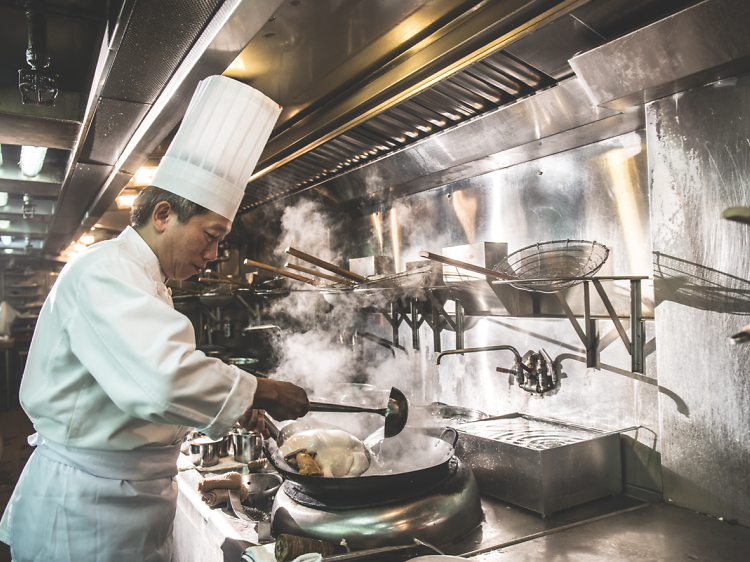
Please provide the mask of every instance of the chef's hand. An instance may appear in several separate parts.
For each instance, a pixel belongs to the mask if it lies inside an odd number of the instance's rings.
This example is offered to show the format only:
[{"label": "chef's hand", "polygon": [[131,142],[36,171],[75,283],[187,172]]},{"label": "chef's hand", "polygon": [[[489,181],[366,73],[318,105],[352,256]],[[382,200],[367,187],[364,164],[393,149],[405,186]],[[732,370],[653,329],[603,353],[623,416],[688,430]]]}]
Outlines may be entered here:
[{"label": "chef's hand", "polygon": [[266,427],[264,418],[265,410],[260,409],[249,409],[239,418],[238,422],[241,427],[251,432],[255,431],[261,433],[266,440],[270,437],[270,432]]},{"label": "chef's hand", "polygon": [[[310,411],[310,404],[305,390],[298,386],[287,382],[262,378],[258,378],[255,396],[251,409],[264,409],[276,420],[280,421],[300,418]],[[252,413],[246,412],[245,416]]]}]

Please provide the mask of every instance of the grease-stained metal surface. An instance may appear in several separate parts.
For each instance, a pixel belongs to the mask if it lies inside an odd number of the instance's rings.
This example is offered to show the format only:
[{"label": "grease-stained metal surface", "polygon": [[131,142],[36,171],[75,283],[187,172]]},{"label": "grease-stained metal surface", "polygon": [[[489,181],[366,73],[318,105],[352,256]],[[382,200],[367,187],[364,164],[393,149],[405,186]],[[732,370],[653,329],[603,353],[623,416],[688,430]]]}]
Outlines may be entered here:
[{"label": "grease-stained metal surface", "polygon": [[[305,3],[294,2],[281,8],[225,74],[250,83],[286,107],[242,200],[241,214],[279,198],[316,186],[435,134],[540,91],[574,74],[567,60],[642,25],[690,5],[696,0],[626,2],[622,0],[595,1],[503,0],[480,2],[438,0],[431,2],[410,1],[372,9],[372,3],[350,2],[345,5],[321,3],[313,13]],[[263,72],[276,62],[277,72]],[[301,33],[299,21],[307,22]],[[401,32],[400,42],[392,41]]]},{"label": "grease-stained metal surface", "polygon": [[750,124],[746,118],[750,113],[750,78],[747,74],[656,101],[647,107],[649,159],[653,193],[652,216],[659,382],[686,405],[681,410],[668,400],[660,400],[665,496],[676,504],[750,525],[750,403],[750,347],[732,345],[727,338],[747,323],[750,312],[750,231],[747,226],[721,219],[721,213],[727,207],[750,204]]}]

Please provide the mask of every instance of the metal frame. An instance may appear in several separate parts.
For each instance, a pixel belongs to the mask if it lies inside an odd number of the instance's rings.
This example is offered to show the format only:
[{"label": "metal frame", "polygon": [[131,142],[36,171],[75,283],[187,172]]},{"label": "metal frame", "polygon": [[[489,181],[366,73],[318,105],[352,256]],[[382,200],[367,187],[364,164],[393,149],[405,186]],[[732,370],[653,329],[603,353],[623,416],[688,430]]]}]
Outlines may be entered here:
[{"label": "metal frame", "polygon": [[[631,371],[635,373],[644,373],[643,358],[644,333],[641,297],[641,281],[649,277],[593,277],[584,279],[583,283],[584,293],[584,329],[580,325],[576,317],[560,292],[555,293],[565,313],[586,349],[587,367],[597,367],[598,340],[597,320],[591,317],[590,310],[590,293],[589,282],[593,283],[622,341],[631,357]],[[601,283],[605,280],[629,280],[631,287],[630,295],[631,301],[631,311],[630,316],[632,341],[628,337],[627,333]]]},{"label": "metal frame", "polygon": [[[560,292],[554,293],[586,350],[587,367],[594,368],[598,367],[598,354],[599,338],[597,320],[591,316],[591,300],[590,282],[594,285],[624,345],[631,357],[631,372],[636,373],[644,373],[644,330],[642,308],[642,293],[641,282],[649,278],[644,276],[604,276],[600,277],[573,277],[564,279],[582,281],[584,294],[584,312],[583,327]],[[412,347],[416,350],[420,348],[419,329],[425,321],[433,331],[434,352],[439,354],[442,350],[440,333],[443,328],[443,319],[456,333],[456,350],[464,349],[464,309],[459,299],[455,299],[455,318],[452,318],[431,291],[426,290],[429,303],[410,298],[406,310],[397,303],[391,303],[389,311],[378,310],[386,319],[391,326],[393,344],[398,346],[399,326],[403,320],[412,329]],[[618,281],[626,280],[630,282],[630,319],[631,327],[629,336],[618,316],[603,286],[601,281]],[[515,280],[514,283],[531,283],[549,280],[529,279],[521,281]],[[493,283],[508,283],[508,281],[494,281]]]}]

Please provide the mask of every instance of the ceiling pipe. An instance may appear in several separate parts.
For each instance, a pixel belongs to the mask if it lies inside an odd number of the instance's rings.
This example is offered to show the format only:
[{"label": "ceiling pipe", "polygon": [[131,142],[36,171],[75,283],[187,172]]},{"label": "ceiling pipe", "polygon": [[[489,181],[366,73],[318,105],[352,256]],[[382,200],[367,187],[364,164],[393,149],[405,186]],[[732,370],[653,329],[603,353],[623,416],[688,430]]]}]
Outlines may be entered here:
[{"label": "ceiling pipe", "polygon": [[26,0],[26,12],[28,23],[28,47],[26,53],[26,60],[31,69],[19,69],[19,90],[22,95],[22,104],[26,105],[49,106],[54,106],[56,97],[58,93],[58,75],[50,70],[46,70],[50,63],[50,59],[47,50],[47,29],[46,6],[44,0]]}]

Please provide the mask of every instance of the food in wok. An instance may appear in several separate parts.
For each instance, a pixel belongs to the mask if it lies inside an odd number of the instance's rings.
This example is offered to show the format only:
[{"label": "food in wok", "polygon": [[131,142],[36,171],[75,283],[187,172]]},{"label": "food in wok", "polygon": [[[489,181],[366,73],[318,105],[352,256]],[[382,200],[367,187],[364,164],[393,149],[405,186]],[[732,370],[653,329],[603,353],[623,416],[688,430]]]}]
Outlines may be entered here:
[{"label": "food in wok", "polygon": [[300,475],[320,476],[328,478],[342,478],[359,476],[369,468],[369,459],[362,442],[353,435],[341,429],[310,429],[296,434],[285,441],[279,448],[280,453],[289,464],[297,467]]}]

